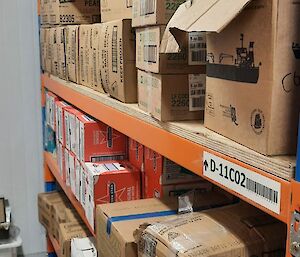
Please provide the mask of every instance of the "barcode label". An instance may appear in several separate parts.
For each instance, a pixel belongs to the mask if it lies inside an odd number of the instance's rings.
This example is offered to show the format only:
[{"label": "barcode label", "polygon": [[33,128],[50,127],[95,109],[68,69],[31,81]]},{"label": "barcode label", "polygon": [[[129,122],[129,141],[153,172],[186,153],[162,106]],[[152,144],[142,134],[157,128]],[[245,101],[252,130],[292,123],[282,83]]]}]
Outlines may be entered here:
[{"label": "barcode label", "polygon": [[117,161],[121,160],[125,160],[125,156],[123,155],[110,155],[108,156],[97,156],[91,157],[91,162],[94,162],[92,163],[97,162],[108,161],[112,161],[116,160]]},{"label": "barcode label", "polygon": [[199,111],[204,110],[205,106],[205,97],[206,79],[206,75],[204,74],[190,74],[189,77],[189,110],[192,111]]},{"label": "barcode label", "polygon": [[119,72],[118,71],[118,47],[117,45],[118,27],[116,26],[113,27],[112,38],[112,71],[115,73]]},{"label": "barcode label", "polygon": [[207,152],[203,152],[203,172],[204,176],[218,183],[235,192],[275,213],[280,214],[281,192],[281,184],[278,182],[265,176],[259,174],[250,170]]},{"label": "barcode label", "polygon": [[155,45],[144,45],[144,62],[152,63],[156,63],[157,61],[157,46]]},{"label": "barcode label", "polygon": [[205,33],[201,32],[190,32],[189,35],[189,65],[198,65],[205,64],[207,60],[206,40],[206,38]]},{"label": "barcode label", "polygon": [[140,0],[140,16],[144,16],[148,15],[156,13],[155,12],[155,0]]},{"label": "barcode label", "polygon": [[278,191],[273,190],[273,189],[266,186],[260,183],[247,178],[246,181],[246,188],[251,191],[254,192],[259,195],[270,200],[270,201],[274,203],[278,203]]}]

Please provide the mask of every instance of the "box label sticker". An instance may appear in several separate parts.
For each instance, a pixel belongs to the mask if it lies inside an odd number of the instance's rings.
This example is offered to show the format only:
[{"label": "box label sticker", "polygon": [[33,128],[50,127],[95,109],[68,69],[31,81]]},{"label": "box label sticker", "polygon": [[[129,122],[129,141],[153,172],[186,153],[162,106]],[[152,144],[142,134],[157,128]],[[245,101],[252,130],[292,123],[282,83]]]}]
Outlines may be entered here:
[{"label": "box label sticker", "polygon": [[204,74],[199,74],[195,75],[190,73],[189,78],[189,111],[199,111],[204,110],[205,106],[205,97],[206,79],[206,75]]},{"label": "box label sticker", "polygon": [[206,40],[206,36],[204,32],[190,32],[189,35],[189,65],[197,65],[206,64],[207,59]]},{"label": "box label sticker", "polygon": [[205,177],[209,178],[218,183],[239,194],[272,211],[280,215],[281,188],[281,184],[278,182],[247,169],[214,155],[204,151],[203,156],[203,173]]}]

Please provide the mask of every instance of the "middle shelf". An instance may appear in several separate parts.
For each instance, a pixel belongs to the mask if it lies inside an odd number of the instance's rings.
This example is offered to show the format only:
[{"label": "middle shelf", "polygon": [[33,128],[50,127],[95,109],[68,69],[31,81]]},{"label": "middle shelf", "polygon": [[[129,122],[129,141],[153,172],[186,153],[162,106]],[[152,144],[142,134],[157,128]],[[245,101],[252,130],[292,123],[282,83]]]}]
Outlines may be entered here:
[{"label": "middle shelf", "polygon": [[[64,81],[55,77],[44,74],[41,78],[45,88],[90,115],[155,151],[211,182],[255,206],[285,223],[289,222],[291,191],[291,181],[294,175],[295,157],[266,157],[204,128],[200,121],[186,122],[159,122],[138,109],[135,104],[123,104],[103,94],[82,86]],[[220,177],[207,176],[207,168],[211,169],[210,161],[227,166],[229,172],[232,168],[238,175],[244,176],[244,187],[239,183],[238,187],[228,177],[227,181]],[[242,177],[236,179],[243,182]]]}]

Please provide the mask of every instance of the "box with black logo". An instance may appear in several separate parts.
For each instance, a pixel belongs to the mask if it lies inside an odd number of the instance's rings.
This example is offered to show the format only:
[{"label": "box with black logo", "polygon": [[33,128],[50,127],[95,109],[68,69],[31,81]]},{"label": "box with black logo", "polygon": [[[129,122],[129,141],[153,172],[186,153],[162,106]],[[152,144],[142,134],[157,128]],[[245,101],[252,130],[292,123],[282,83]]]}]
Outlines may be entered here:
[{"label": "box with black logo", "polygon": [[298,119],[300,108],[300,60],[300,32],[297,26],[300,15],[300,2],[284,0],[280,1],[259,0],[255,1],[247,0],[221,0],[214,4],[203,0],[196,0],[180,6],[168,25],[175,38],[168,33],[164,37],[169,49],[178,47],[178,35],[186,34],[181,31],[208,31],[207,40],[208,63],[207,68],[207,87],[205,117],[205,126],[235,141],[263,154],[272,155],[294,154],[296,151]]},{"label": "box with black logo", "polygon": [[135,36],[131,26],[131,20],[127,19],[122,20],[117,20],[105,23],[102,24],[102,39],[100,43],[100,51],[102,55],[101,76],[104,89],[111,96],[123,102],[129,103],[133,103],[137,102],[136,70],[135,63]]}]

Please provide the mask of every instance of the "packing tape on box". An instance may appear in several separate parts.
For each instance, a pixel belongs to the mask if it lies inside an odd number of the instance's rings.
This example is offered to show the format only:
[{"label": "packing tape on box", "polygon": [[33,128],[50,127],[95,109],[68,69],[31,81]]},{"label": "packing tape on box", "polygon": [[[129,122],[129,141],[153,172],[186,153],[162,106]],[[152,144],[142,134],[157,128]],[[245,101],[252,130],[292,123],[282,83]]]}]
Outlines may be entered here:
[{"label": "packing tape on box", "polygon": [[112,223],[117,222],[134,220],[150,218],[162,217],[167,216],[175,215],[177,214],[177,210],[171,210],[167,211],[163,211],[148,213],[134,214],[130,215],[118,216],[108,218],[107,222],[106,231],[109,236],[111,233],[111,229]]}]

